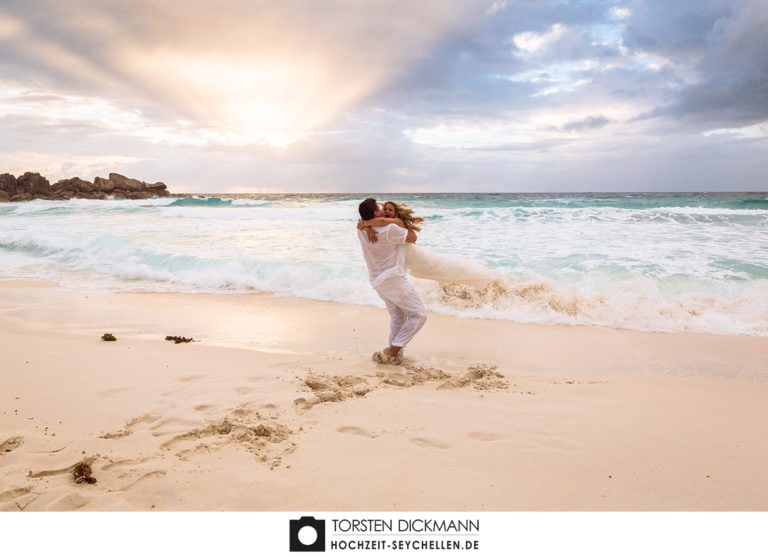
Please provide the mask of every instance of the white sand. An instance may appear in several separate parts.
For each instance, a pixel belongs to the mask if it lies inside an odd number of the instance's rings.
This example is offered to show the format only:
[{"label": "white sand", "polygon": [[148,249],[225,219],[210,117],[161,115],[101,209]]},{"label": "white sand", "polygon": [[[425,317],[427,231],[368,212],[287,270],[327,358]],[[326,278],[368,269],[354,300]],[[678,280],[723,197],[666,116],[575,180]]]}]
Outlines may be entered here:
[{"label": "white sand", "polygon": [[[653,334],[600,328],[520,325],[502,321],[469,320],[433,314],[407,351],[404,367],[376,365],[369,356],[384,346],[388,319],[385,310],[255,295],[110,294],[65,292],[45,283],[0,280],[0,510],[284,510],[391,511],[768,510],[768,485],[764,480],[768,449],[768,339],[697,334]],[[73,466],[86,462],[96,483],[74,482]],[[193,337],[197,342],[177,344],[164,340],[166,334]],[[114,333],[117,342],[101,341],[104,332]]]}]

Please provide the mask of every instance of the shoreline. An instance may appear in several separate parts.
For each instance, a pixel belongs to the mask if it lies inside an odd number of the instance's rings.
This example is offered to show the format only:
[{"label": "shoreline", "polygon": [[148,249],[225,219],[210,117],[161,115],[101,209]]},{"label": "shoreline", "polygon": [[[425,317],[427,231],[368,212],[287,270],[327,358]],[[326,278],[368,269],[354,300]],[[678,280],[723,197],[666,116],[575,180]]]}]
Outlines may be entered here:
[{"label": "shoreline", "polygon": [[[761,479],[768,449],[768,370],[764,370],[768,339],[697,333],[645,333],[585,326],[525,325],[430,314],[427,324],[409,347],[403,368],[372,363],[369,355],[383,345],[387,320],[385,309],[258,295],[69,292],[35,281],[0,280],[0,339],[7,348],[0,383],[4,481],[0,493],[0,510],[260,511],[311,510],[395,511],[768,511],[768,490]],[[84,460],[91,464],[95,485],[75,484],[71,467]],[[194,338],[196,342],[177,345],[163,340],[167,334]],[[118,342],[101,341],[104,332],[114,333]]]},{"label": "shoreline", "polygon": [[[388,316],[384,308],[257,293],[192,293],[145,291],[103,291],[62,289],[52,281],[0,278],[0,316],[39,330],[96,335],[108,332],[132,339],[164,339],[168,334],[193,338],[206,345],[272,352],[290,352],[363,359],[386,344]],[[556,324],[524,323],[430,312],[427,324],[408,349],[410,355],[420,348],[419,364],[467,366],[480,359],[494,359],[517,372],[529,371],[546,374],[573,373],[586,376],[651,375],[768,381],[768,370],[763,364],[768,355],[768,337],[719,333],[646,331],[585,324]],[[35,292],[35,300],[25,294]]]}]

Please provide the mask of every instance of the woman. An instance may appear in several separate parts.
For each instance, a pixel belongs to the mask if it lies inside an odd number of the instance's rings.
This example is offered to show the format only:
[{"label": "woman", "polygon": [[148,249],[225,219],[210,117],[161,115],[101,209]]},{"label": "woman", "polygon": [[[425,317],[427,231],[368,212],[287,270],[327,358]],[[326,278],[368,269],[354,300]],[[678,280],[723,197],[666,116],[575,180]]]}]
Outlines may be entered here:
[{"label": "woman", "polygon": [[358,223],[358,229],[375,226],[384,226],[388,224],[396,224],[400,227],[413,230],[417,232],[421,231],[420,224],[424,222],[424,218],[413,215],[413,210],[408,206],[404,204],[398,204],[392,201],[388,201],[380,208],[385,215],[364,221],[360,220]]},{"label": "woman", "polygon": [[[467,284],[480,288],[484,287],[498,278],[493,272],[478,264],[431,252],[413,244],[405,244],[405,266],[410,272],[412,276],[442,282]],[[360,229],[392,224],[419,232],[425,218],[413,215],[413,210],[405,204],[398,204],[392,201],[387,201],[382,208],[385,216],[357,222]],[[370,236],[374,231],[366,231]]]}]

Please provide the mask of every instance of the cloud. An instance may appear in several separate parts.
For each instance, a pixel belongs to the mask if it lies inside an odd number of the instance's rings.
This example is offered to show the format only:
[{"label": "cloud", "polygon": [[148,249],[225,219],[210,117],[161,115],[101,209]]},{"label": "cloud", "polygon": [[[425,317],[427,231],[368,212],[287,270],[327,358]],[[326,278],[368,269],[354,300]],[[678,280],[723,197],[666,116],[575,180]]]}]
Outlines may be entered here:
[{"label": "cloud", "polygon": [[[768,11],[760,0],[752,0],[745,2],[705,2],[700,6],[675,6],[671,19],[679,24],[670,29],[670,24],[659,22],[659,28],[652,34],[644,27],[649,25],[647,12],[639,21],[642,25],[630,28],[628,44],[666,55],[682,83],[670,93],[668,99],[649,112],[645,117],[678,119],[693,129],[706,130],[715,127],[733,127],[748,126],[768,120],[768,32]],[[671,36],[674,28],[677,36]]]},{"label": "cloud", "polygon": [[632,0],[626,4],[629,14],[623,40],[625,46],[632,50],[656,53],[682,62],[689,58],[696,60],[707,45],[709,33],[716,21],[728,16],[740,1],[708,0],[669,2],[662,0]]},{"label": "cloud", "polygon": [[609,124],[612,120],[602,115],[591,115],[579,120],[568,122],[561,127],[562,130],[567,131],[576,131],[578,132],[601,128]]},{"label": "cloud", "polygon": [[512,39],[514,46],[527,54],[535,54],[547,49],[551,45],[555,43],[561,39],[565,33],[565,26],[560,23],[555,23],[545,33],[539,33],[528,31],[516,34]]},{"label": "cloud", "polygon": [[282,145],[329,122],[341,111],[367,95],[420,53],[447,27],[455,25],[470,2],[426,1],[404,8],[401,2],[387,1],[370,4],[344,0],[321,2],[249,2],[222,0],[214,6],[208,1],[154,2],[139,0],[128,5],[114,1],[80,0],[76,2],[38,2],[33,12],[27,3],[11,2],[5,28],[12,29],[18,72],[24,73],[23,66],[38,67],[51,88],[76,88],[83,94],[106,97],[116,104],[133,104],[144,113],[171,121],[188,120],[217,128],[223,135],[246,143],[264,140]]},{"label": "cloud", "polygon": [[642,188],[641,176],[660,187],[654,168],[664,168],[672,187],[700,187],[703,177],[690,165],[696,153],[706,153],[714,177],[730,171],[733,187],[766,187],[750,169],[765,160],[768,101],[768,18],[763,0],[648,0],[561,2],[494,0],[428,0],[423,2],[336,0],[321,1],[191,0],[70,0],[4,0],[0,15],[0,171],[30,170],[24,161],[65,172],[92,173],[95,164],[116,164],[107,169],[191,191],[243,188],[307,191],[468,190]]}]

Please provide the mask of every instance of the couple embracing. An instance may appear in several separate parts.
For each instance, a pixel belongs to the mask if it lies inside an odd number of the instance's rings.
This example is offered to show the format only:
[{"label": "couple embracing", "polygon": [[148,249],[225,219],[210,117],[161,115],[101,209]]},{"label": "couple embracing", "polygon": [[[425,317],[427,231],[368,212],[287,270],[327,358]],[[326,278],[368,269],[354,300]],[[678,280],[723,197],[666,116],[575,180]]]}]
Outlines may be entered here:
[{"label": "couple embracing", "polygon": [[389,346],[373,355],[374,360],[382,363],[397,364],[402,363],[404,349],[426,322],[427,316],[426,307],[406,276],[406,260],[405,245],[415,243],[417,239],[415,227],[406,227],[401,219],[396,215],[388,218],[383,209],[374,198],[367,198],[359,206],[358,235],[372,286],[383,300],[390,315]]},{"label": "couple embracing", "polygon": [[432,252],[415,246],[420,225],[425,219],[414,215],[409,207],[389,201],[381,207],[374,198],[367,198],[359,206],[358,235],[372,286],[385,303],[390,315],[389,347],[374,354],[374,360],[383,363],[401,364],[403,357],[403,349],[426,322],[426,308],[406,276],[406,269],[412,276],[444,283],[457,283],[480,289],[488,288],[492,283],[501,284],[501,279],[496,273],[480,264],[457,257]]}]

